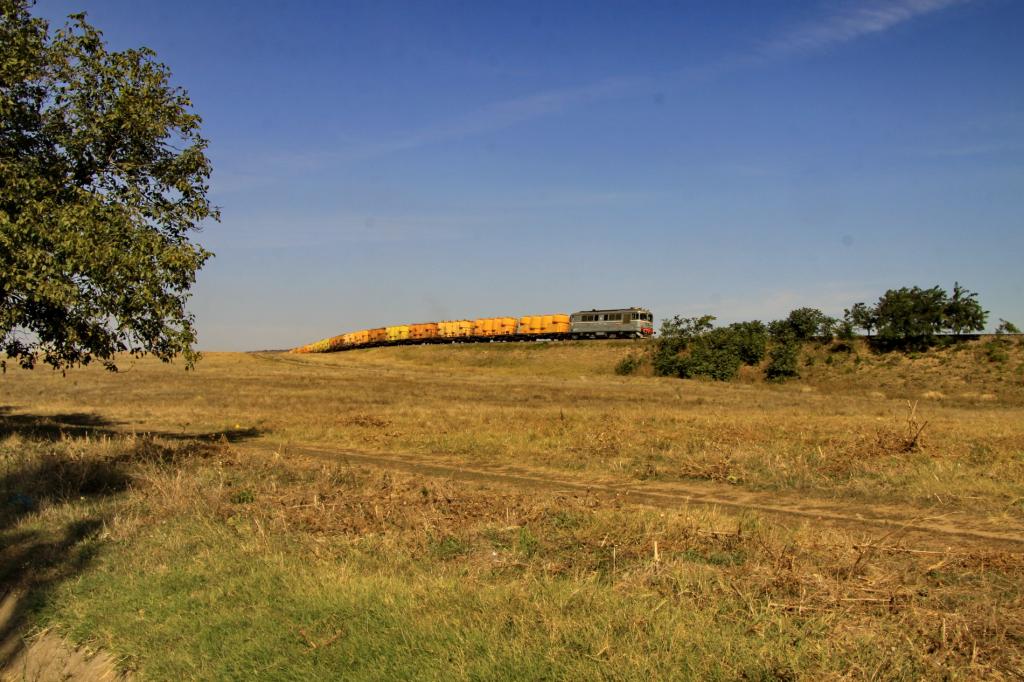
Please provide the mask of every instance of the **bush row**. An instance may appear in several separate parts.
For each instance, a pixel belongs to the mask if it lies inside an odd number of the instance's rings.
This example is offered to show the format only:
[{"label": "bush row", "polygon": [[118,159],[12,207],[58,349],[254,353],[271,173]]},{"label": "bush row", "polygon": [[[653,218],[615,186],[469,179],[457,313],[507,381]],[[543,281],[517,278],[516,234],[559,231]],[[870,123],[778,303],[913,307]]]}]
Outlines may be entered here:
[{"label": "bush row", "polygon": [[[801,344],[811,341],[829,342],[836,338],[851,340],[858,330],[864,330],[876,351],[920,350],[935,344],[941,333],[961,334],[982,331],[989,312],[983,310],[975,294],[955,283],[952,295],[939,287],[889,289],[873,306],[860,302],[845,310],[842,319],[832,317],[815,308],[804,307],[792,310],[786,318],[766,324],[760,321],[739,322],[716,328],[714,316],[685,317],[677,316],[664,320],[647,359],[633,354],[626,357],[614,368],[617,374],[633,374],[648,360],[657,376],[702,377],[725,381],[734,378],[742,366],[758,366],[767,358],[764,375],[771,381],[797,377]],[[996,333],[1019,333],[1019,328],[1001,319]]]}]

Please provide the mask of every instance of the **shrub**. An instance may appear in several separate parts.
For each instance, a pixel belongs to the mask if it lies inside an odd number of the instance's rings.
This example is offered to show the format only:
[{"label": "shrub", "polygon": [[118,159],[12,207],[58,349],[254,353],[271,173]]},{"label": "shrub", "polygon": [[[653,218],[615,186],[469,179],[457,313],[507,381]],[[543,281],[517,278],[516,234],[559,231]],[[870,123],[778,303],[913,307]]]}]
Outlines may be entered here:
[{"label": "shrub", "polygon": [[770,354],[769,363],[765,372],[767,378],[773,380],[782,380],[799,376],[797,368],[799,352],[799,346],[796,342],[790,341],[775,345]]},{"label": "shrub", "polygon": [[1009,355],[1004,350],[997,348],[988,348],[986,351],[988,361],[994,363],[1003,364],[1009,361]]},{"label": "shrub", "polygon": [[679,354],[686,350],[693,341],[712,329],[715,317],[708,315],[697,317],[684,318],[677,315],[670,319],[663,320],[652,354],[652,364],[655,374],[661,376],[674,376],[680,374],[679,359]]},{"label": "shrub", "polygon": [[989,362],[1003,364],[1009,360],[1007,349],[1011,347],[1012,342],[1006,339],[996,338],[985,343],[983,347],[985,356]]},{"label": "shrub", "polygon": [[678,375],[682,378],[708,377],[715,380],[724,381],[734,378],[743,362],[733,346],[710,338],[693,347],[689,354],[679,359],[677,365]]},{"label": "shrub", "polygon": [[756,365],[765,357],[768,338],[768,328],[760,321],[734,323],[726,327],[713,328],[712,323],[715,317],[677,318],[666,320],[662,326],[663,337],[659,339],[652,355],[652,364],[656,374],[679,376],[683,378],[705,377],[724,381],[735,377],[741,364]]},{"label": "shrub", "polygon": [[768,329],[771,340],[776,343],[782,343],[795,341],[795,336],[792,327],[788,324],[787,320],[774,320],[768,324]]},{"label": "shrub", "polygon": [[659,376],[674,376],[678,374],[679,353],[681,349],[675,344],[669,343],[662,339],[659,339],[653,351],[651,360],[654,373]]},{"label": "shrub", "polygon": [[642,358],[634,354],[630,353],[619,361],[614,370],[617,375],[625,376],[635,374],[642,364]]},{"label": "shrub", "polygon": [[728,326],[729,336],[729,343],[733,346],[741,361],[747,365],[757,365],[765,358],[769,336],[768,329],[761,321],[756,321],[734,323]]}]

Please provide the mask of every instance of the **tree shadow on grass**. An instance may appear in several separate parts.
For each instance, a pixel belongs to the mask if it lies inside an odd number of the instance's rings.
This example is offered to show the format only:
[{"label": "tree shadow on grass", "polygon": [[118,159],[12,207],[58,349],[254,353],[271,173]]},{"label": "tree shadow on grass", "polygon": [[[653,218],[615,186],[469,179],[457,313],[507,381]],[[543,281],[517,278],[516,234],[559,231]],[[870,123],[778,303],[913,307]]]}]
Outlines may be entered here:
[{"label": "tree shadow on grass", "polygon": [[16,434],[30,439],[55,441],[79,437],[120,437],[134,435],[180,441],[184,440],[240,442],[258,437],[265,431],[257,428],[236,428],[194,433],[153,430],[139,431],[129,431],[121,428],[126,422],[113,421],[99,414],[82,412],[44,415],[17,413],[9,406],[0,406],[0,438]]},{"label": "tree shadow on grass", "polygon": [[[177,466],[192,458],[202,458],[216,452],[219,444],[236,442],[261,435],[259,429],[237,429],[197,434],[165,433],[130,434],[117,430],[117,424],[96,414],[76,413],[41,416],[11,413],[10,408],[0,407],[0,437],[18,434],[22,439],[0,458],[0,674],[22,649],[25,631],[34,614],[51,602],[56,588],[85,571],[102,547],[101,532],[113,511],[101,501],[124,492],[132,484],[131,468],[142,465]],[[97,444],[96,437],[110,436],[112,443]],[[60,507],[59,514],[46,513]]]},{"label": "tree shadow on grass", "polygon": [[80,504],[82,510],[95,508],[89,502],[123,491],[128,487],[129,479],[118,462],[98,458],[78,457],[54,448],[26,462],[8,461],[0,478],[0,671],[8,665],[23,646],[24,631],[29,615],[47,603],[56,587],[77,575],[90,563],[98,547],[97,536],[105,521],[103,514],[87,513],[76,515],[72,509],[68,516],[80,516],[64,523],[21,521],[36,512],[55,506]]}]

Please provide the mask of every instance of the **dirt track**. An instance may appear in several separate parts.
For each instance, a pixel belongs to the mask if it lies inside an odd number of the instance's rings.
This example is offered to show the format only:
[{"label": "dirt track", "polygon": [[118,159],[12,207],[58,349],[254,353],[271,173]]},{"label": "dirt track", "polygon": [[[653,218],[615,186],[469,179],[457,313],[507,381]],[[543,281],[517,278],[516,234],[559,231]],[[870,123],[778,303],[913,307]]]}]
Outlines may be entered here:
[{"label": "dirt track", "polygon": [[[497,485],[522,490],[539,490],[597,496],[623,503],[677,509],[695,506],[717,507],[731,512],[752,511],[805,523],[820,523],[862,531],[869,535],[892,534],[891,540],[898,537],[906,544],[944,548],[987,547],[1024,552],[1024,525],[1007,518],[987,519],[961,512],[931,515],[925,510],[877,504],[861,505],[851,501],[817,499],[769,492],[753,492],[729,486],[697,482],[619,482],[570,476],[547,471],[505,466],[467,468],[412,455],[389,455],[302,445],[290,445],[275,451],[288,455],[299,455],[323,460],[402,471],[410,474]],[[242,447],[267,451],[272,448],[248,445]]]}]

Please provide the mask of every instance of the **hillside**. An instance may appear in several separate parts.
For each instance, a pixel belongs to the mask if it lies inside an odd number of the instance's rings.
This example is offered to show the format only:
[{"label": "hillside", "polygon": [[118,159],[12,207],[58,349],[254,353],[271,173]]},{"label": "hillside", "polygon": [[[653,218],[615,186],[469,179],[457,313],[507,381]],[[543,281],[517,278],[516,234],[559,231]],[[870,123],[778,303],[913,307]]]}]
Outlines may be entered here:
[{"label": "hillside", "polygon": [[144,679],[219,678],[274,674],[285,678],[416,676],[436,679],[499,677],[514,669],[536,677],[666,677],[685,669],[691,677],[733,679],[858,677],[1007,676],[1022,668],[1023,649],[1024,437],[1020,343],[994,349],[984,340],[917,356],[806,347],[799,379],[780,384],[763,381],[755,368],[728,383],[613,374],[621,357],[644,350],[638,341],[396,347],[318,355],[209,353],[192,373],[151,360],[127,361],[119,375],[88,367],[67,373],[7,372],[0,444],[0,575],[21,628],[50,627],[93,649],[101,648]]}]

